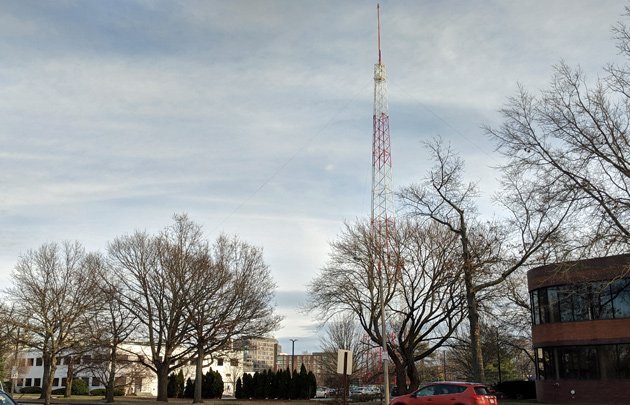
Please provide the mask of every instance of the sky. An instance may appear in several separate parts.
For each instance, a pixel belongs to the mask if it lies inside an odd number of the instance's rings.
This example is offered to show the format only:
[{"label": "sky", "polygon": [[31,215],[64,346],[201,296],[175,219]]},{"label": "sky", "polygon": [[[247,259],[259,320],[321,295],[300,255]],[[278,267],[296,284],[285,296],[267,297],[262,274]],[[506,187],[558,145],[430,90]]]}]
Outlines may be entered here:
[{"label": "sky", "polygon": [[[366,1],[144,1],[53,1],[3,0],[0,9],[0,290],[11,285],[11,274],[20,255],[51,241],[78,240],[90,251],[105,251],[108,242],[139,229],[154,233],[171,223],[174,213],[185,213],[202,226],[209,241],[226,232],[264,249],[264,256],[277,285],[275,309],[286,318],[275,336],[288,353],[295,338],[295,353],[318,351],[321,327],[311,314],[302,313],[308,284],[328,260],[329,243],[336,238],[345,223],[370,216],[373,66],[377,61],[376,2]],[[394,188],[421,181],[431,165],[423,143],[439,135],[464,157],[470,181],[479,181],[483,215],[494,215],[490,196],[496,189],[496,167],[501,160],[481,126],[501,124],[499,110],[520,84],[535,93],[549,84],[554,65],[563,60],[595,79],[607,62],[620,60],[610,27],[623,18],[624,2],[616,0],[478,1],[381,1],[382,55],[387,70]]]}]

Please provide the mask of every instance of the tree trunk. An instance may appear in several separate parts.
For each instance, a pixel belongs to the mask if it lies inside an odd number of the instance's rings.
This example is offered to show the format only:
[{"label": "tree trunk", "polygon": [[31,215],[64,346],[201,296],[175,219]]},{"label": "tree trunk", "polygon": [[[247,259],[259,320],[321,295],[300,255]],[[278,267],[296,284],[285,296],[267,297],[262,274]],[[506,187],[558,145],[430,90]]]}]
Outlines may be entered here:
[{"label": "tree trunk", "polygon": [[67,365],[67,371],[66,384],[64,396],[66,398],[70,398],[72,395],[72,387],[74,376],[74,357],[72,356],[67,356],[66,358],[68,362]]},{"label": "tree trunk", "polygon": [[198,344],[197,348],[196,371],[193,403],[203,403],[202,393],[203,371],[202,369],[203,365],[203,359],[205,355],[204,351],[203,344]]},{"label": "tree trunk", "polygon": [[43,376],[42,392],[40,397],[43,401],[44,405],[50,405],[52,396],[52,382],[54,374],[56,370],[56,365],[54,364],[55,358],[53,355],[47,353],[43,353],[42,357],[43,363]]},{"label": "tree trunk", "polygon": [[466,276],[466,294],[468,310],[468,316],[470,327],[471,362],[473,377],[473,381],[484,383],[485,381],[485,376],[482,351],[481,342],[481,337],[477,297],[472,285],[469,288],[469,276]]},{"label": "tree trunk", "polygon": [[[416,364],[413,357],[413,352],[410,356],[410,361],[408,367],[406,367],[406,371],[407,375],[406,376],[409,382],[408,388],[405,392],[409,393],[415,391],[419,387],[421,380]],[[403,379],[405,387],[407,382]]]},{"label": "tree trunk", "polygon": [[114,403],[114,395],[116,372],[116,362],[117,348],[114,343],[110,352],[110,368],[109,373],[108,380],[106,384],[105,391],[106,403]]},{"label": "tree trunk", "polygon": [[478,305],[473,276],[474,269],[470,249],[470,243],[467,233],[467,227],[463,211],[460,211],[460,238],[462,245],[463,267],[466,295],[471,344],[470,350],[471,356],[471,364],[473,381],[484,383],[485,381],[481,344]]},{"label": "tree trunk", "polygon": [[156,368],[157,369],[158,389],[157,401],[168,402],[168,381],[169,365],[168,358],[165,358],[165,361],[159,364]]}]

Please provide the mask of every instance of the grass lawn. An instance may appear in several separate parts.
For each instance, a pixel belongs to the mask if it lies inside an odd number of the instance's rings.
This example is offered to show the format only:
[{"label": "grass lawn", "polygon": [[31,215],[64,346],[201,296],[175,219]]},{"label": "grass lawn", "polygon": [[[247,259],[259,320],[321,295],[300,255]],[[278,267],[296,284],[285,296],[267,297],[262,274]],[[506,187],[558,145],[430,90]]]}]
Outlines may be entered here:
[{"label": "grass lawn", "polygon": [[[209,405],[317,405],[319,402],[322,405],[336,405],[341,403],[341,401],[331,400],[294,400],[290,401],[284,400],[240,400],[229,398],[219,400],[204,400],[204,404]],[[53,396],[52,404],[101,405],[105,403],[104,397],[86,396],[75,396],[68,398]],[[114,405],[162,405],[165,403],[156,401],[154,397],[116,397]],[[38,394],[15,394],[14,399],[19,402],[35,403],[40,402]],[[499,401],[499,405],[527,405],[538,404],[536,400],[524,401],[503,399]],[[187,405],[192,403],[192,399],[169,399],[169,404],[182,405]],[[358,403],[351,403],[354,405],[381,405],[377,400],[372,402]],[[558,404],[544,404],[547,405],[560,405]]]}]

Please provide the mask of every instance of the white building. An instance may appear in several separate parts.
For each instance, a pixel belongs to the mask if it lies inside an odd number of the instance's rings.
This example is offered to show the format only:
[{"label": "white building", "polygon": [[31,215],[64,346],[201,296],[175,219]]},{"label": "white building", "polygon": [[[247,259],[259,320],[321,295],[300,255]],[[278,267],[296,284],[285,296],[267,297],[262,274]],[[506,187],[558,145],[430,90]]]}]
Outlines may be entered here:
[{"label": "white building", "polygon": [[[246,372],[250,373],[270,369],[274,370],[278,344],[274,338],[255,338],[249,337],[233,343],[233,350],[215,353],[207,359],[203,372],[205,374],[210,368],[221,375],[224,383],[224,396],[234,395],[237,380]],[[157,377],[155,373],[139,363],[140,358],[150,358],[150,348],[144,345],[135,344],[122,346],[118,355],[117,386],[123,386],[126,394],[157,396]],[[104,388],[103,381],[107,378],[109,362],[99,360],[97,352],[78,356],[58,356],[57,365],[52,384],[54,390],[67,386],[68,368],[72,368],[76,379],[85,380],[90,391]],[[43,373],[43,362],[40,351],[33,350],[22,350],[18,357],[16,392],[23,387],[42,387]],[[195,380],[195,360],[193,358],[181,368],[185,379]]]}]

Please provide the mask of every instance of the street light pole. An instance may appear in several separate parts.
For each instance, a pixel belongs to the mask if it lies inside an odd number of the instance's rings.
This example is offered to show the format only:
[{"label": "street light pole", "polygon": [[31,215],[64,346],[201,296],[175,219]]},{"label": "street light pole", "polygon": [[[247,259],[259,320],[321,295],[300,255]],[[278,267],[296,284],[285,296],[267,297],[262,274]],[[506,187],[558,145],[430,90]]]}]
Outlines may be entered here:
[{"label": "street light pole", "polygon": [[290,339],[290,340],[292,343],[292,347],[291,364],[291,374],[292,376],[295,369],[294,360],[295,360],[294,353],[294,348],[295,342],[299,339]]}]

